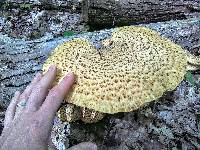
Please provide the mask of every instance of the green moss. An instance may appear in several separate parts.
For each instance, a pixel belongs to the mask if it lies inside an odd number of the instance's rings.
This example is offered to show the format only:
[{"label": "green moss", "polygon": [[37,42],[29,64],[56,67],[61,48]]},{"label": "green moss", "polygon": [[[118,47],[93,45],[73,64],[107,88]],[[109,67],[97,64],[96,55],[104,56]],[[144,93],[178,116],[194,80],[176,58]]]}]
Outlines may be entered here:
[{"label": "green moss", "polygon": [[11,3],[7,2],[4,2],[0,3],[1,8],[0,6],[0,8],[5,9],[9,9],[11,7]]},{"label": "green moss", "polygon": [[185,76],[186,81],[193,86],[197,86],[197,84],[193,78],[193,76],[191,72],[189,71],[188,71]]},{"label": "green moss", "polygon": [[31,10],[32,9],[32,5],[30,4],[29,4],[24,3],[19,5],[20,7],[20,9],[27,10]]},{"label": "green moss", "polygon": [[76,34],[72,31],[65,31],[63,34],[64,37],[67,37],[75,35]]}]

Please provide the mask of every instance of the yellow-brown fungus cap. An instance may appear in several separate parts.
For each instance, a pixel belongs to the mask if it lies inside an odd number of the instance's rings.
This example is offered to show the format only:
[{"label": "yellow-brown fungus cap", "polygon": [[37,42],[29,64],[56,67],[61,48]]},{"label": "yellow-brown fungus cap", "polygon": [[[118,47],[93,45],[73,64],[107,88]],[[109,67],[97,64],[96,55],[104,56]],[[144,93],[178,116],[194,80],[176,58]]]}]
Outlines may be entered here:
[{"label": "yellow-brown fungus cap", "polygon": [[116,28],[112,34],[111,38],[101,43],[106,43],[99,54],[98,50],[88,41],[81,39],[75,39],[67,42],[57,47],[50,57],[45,62],[43,70],[46,71],[51,64],[56,64],[60,70],[57,76],[57,82],[69,72],[73,72],[77,76],[76,83],[73,87],[72,91],[66,98],[67,101],[78,106],[84,107],[105,113],[128,112],[138,108],[146,103],[161,97],[164,92],[172,90],[182,81],[185,73],[186,73],[187,57],[183,49],[169,40],[160,36],[157,32],[151,30],[143,27],[127,26],[129,27],[124,27]]}]

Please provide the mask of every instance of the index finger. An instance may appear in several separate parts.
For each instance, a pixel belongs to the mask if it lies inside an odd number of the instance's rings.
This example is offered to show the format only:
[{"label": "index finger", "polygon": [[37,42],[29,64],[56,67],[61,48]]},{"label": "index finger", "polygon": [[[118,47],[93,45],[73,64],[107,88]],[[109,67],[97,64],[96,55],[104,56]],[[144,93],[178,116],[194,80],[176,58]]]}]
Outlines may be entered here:
[{"label": "index finger", "polygon": [[44,114],[44,118],[45,117],[52,119],[53,119],[64,98],[65,96],[69,91],[75,80],[75,78],[74,74],[70,73],[66,76],[65,76],[61,82],[50,90],[48,95],[42,105],[39,111],[40,111],[41,114]]}]

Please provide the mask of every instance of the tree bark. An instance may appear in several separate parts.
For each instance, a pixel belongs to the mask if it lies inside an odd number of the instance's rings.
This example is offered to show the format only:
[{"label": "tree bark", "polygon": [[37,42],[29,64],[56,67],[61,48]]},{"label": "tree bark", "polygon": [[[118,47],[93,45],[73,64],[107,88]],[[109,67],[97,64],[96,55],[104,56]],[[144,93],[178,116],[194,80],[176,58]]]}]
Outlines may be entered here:
[{"label": "tree bark", "polygon": [[[14,39],[0,33],[0,102],[0,106],[7,106],[11,98],[16,90],[23,90],[32,79],[36,72],[41,71],[42,65],[47,58],[52,50],[58,45],[63,42],[74,37],[64,38],[54,38],[51,36],[46,36],[40,39],[29,41],[25,41],[20,39]],[[176,43],[181,45],[184,48],[188,50],[193,53],[199,53],[200,45],[200,17],[195,19],[191,19],[179,21],[174,21],[146,24],[140,26],[145,26],[154,30],[158,31],[161,35],[170,39]],[[88,33],[82,35],[78,35],[78,37],[82,37],[86,38],[90,41],[96,45],[98,45],[98,41],[105,38],[110,36],[112,29],[108,30],[103,30],[98,32]]]},{"label": "tree bark", "polygon": [[175,0],[91,0],[89,6],[89,24],[96,27],[103,26],[101,27],[128,25],[132,24],[156,22],[161,21],[165,21],[175,19],[186,19],[188,15],[198,13],[199,17],[200,9],[200,1],[198,0],[188,0],[184,1],[180,0],[173,1]]},{"label": "tree bark", "polygon": [[81,0],[83,1],[77,0],[37,0],[33,1],[27,0],[5,0],[2,2],[0,2],[0,8],[3,7],[25,7],[23,4],[29,4],[35,7],[39,7],[42,9],[56,9],[66,11],[79,13],[82,12],[84,22],[88,22],[91,26],[92,30],[98,28],[126,25],[135,24],[155,22],[162,21],[166,21],[174,19],[186,19],[192,16],[200,16],[200,1],[198,0],[138,0]]}]

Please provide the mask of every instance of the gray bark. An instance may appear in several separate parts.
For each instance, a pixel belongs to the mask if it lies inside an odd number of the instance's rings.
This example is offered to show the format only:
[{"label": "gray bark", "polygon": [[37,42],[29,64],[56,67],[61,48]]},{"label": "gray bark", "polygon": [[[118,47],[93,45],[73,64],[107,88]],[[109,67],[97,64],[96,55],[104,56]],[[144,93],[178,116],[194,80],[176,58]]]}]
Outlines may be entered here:
[{"label": "gray bark", "polygon": [[179,0],[126,0],[92,0],[91,2],[90,0],[89,15],[89,24],[94,25],[94,24],[98,26],[108,26],[121,25],[135,23],[144,23],[161,21],[165,21],[173,19],[186,19],[188,15],[192,14],[196,12],[199,16],[200,8],[200,1],[198,0],[183,0],[185,1]]},{"label": "gray bark", "polygon": [[11,7],[24,7],[23,4],[30,4],[36,7],[40,7],[46,9],[56,9],[68,11],[73,12],[82,12],[84,21],[89,23],[93,28],[94,24],[96,28],[100,26],[114,26],[125,25],[135,23],[137,24],[142,23],[148,23],[152,22],[165,21],[173,19],[185,19],[191,16],[200,16],[200,1],[198,0],[139,0],[81,0],[83,1],[75,0],[65,0],[67,1],[61,0],[4,0],[4,5],[4,6],[8,6],[5,3],[6,2],[11,4]]},{"label": "gray bark", "polygon": [[4,1],[0,1],[0,2],[14,5],[15,6],[23,4],[30,4],[36,6],[38,6],[49,7],[49,6],[54,8],[63,7],[71,7],[73,5],[81,7],[80,6],[81,2],[80,2],[77,0],[2,0]]},{"label": "gray bark", "polygon": [[[92,42],[97,46],[99,45],[99,41],[105,38],[110,36],[112,29],[108,30],[104,30],[97,32],[83,34],[68,38],[54,38],[48,35],[40,39],[29,41],[21,40],[14,39],[0,33],[0,98],[1,106],[7,106],[11,98],[16,90],[22,90],[32,79],[36,72],[40,71],[45,59],[47,59],[50,53],[56,46],[65,41],[77,37],[81,37],[86,38]],[[195,19],[191,19],[180,21],[172,21],[160,23],[154,23],[142,25],[153,29],[159,32],[161,35],[169,38],[176,43],[181,45],[184,48],[194,53],[198,53],[200,46],[200,17]]]}]

